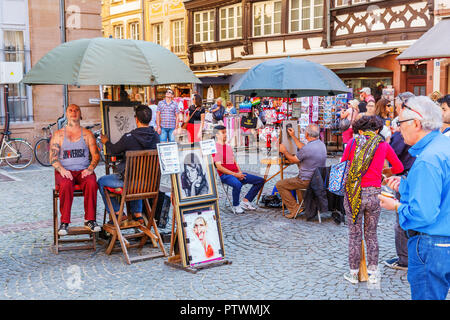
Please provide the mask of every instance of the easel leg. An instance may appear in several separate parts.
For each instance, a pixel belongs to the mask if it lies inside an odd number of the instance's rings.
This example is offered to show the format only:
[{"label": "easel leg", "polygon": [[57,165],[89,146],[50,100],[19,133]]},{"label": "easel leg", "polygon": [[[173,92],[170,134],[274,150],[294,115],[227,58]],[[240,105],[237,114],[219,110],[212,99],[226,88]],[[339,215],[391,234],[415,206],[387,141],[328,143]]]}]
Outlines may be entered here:
[{"label": "easel leg", "polygon": [[361,256],[359,272],[358,276],[360,282],[364,282],[368,281],[368,275],[366,262],[365,253],[364,240],[362,240],[361,245]]}]

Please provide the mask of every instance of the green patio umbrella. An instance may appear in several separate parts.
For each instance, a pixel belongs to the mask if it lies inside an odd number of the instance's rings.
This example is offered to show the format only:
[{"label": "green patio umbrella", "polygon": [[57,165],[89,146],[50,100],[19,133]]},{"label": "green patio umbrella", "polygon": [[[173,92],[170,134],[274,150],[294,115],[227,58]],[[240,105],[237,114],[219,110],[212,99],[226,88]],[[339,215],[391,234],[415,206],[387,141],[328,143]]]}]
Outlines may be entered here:
[{"label": "green patio umbrella", "polygon": [[40,59],[23,78],[23,83],[31,85],[44,84],[81,86],[86,85],[158,85],[192,83],[200,83],[200,81],[186,65],[173,53],[167,49],[152,42],[137,40],[102,38],[76,40],[64,43],[53,49]]}]

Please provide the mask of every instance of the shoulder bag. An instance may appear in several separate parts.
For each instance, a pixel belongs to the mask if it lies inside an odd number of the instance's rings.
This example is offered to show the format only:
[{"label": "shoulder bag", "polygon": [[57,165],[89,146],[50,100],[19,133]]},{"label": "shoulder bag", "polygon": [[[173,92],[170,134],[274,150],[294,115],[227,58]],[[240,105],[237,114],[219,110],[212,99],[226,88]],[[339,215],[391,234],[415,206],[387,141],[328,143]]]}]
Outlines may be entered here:
[{"label": "shoulder bag", "polygon": [[[345,161],[331,166],[330,174],[329,179],[328,191],[335,194],[339,196],[343,196],[345,191],[345,182],[347,174],[351,164],[350,159],[349,159]],[[353,144],[355,140],[353,140],[351,146],[350,145],[349,158],[350,158],[350,153],[352,149]]]},{"label": "shoulder bag", "polygon": [[200,108],[201,107],[197,107],[194,112],[190,115],[189,116],[187,120],[183,122],[182,126],[180,127],[185,130],[186,130],[189,122],[192,117]]}]

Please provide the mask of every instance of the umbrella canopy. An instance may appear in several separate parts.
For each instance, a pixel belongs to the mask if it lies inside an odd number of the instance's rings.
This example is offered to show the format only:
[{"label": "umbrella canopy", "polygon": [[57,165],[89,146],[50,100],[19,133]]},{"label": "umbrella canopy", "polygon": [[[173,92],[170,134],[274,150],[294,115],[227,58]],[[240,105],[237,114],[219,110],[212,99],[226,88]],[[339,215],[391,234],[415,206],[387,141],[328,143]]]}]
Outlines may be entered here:
[{"label": "umbrella canopy", "polygon": [[178,83],[200,83],[200,81],[186,65],[172,52],[152,42],[136,40],[101,38],[94,38],[90,39],[82,39],[64,43],[49,52],[37,62],[29,72],[23,78],[24,84],[48,84],[81,86],[82,85],[160,85]]},{"label": "umbrella canopy", "polygon": [[295,95],[296,97],[317,96],[327,96],[350,92],[349,90],[340,78],[334,72],[319,64],[307,60],[296,58],[283,58],[270,60],[263,62],[252,68],[240,78],[229,93],[249,96],[268,97],[285,97]]}]

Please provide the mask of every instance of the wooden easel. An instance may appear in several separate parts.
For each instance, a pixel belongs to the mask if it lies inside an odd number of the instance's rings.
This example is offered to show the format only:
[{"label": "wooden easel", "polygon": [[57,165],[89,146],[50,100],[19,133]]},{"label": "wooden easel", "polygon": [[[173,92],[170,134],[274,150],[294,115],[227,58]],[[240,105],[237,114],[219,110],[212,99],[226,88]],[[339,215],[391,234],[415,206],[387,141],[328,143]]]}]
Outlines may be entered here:
[{"label": "wooden easel", "polygon": [[365,255],[364,239],[362,239],[361,248],[361,255],[359,271],[358,276],[360,282],[364,282],[368,281],[368,276],[366,260]]},{"label": "wooden easel", "polygon": [[191,266],[187,265],[184,257],[180,252],[179,248],[182,247],[179,242],[182,241],[182,236],[181,234],[183,231],[181,224],[177,218],[179,214],[179,206],[174,195],[174,190],[173,183],[177,176],[173,173],[171,179],[172,183],[171,198],[171,202],[173,207],[172,218],[172,223],[171,238],[169,254],[168,260],[164,262],[166,265],[189,272],[195,274],[200,270],[205,269],[227,264],[231,264],[232,262],[225,259],[218,261],[211,262],[196,266]]}]

